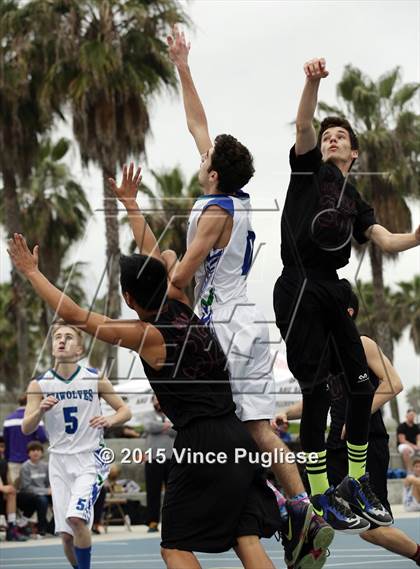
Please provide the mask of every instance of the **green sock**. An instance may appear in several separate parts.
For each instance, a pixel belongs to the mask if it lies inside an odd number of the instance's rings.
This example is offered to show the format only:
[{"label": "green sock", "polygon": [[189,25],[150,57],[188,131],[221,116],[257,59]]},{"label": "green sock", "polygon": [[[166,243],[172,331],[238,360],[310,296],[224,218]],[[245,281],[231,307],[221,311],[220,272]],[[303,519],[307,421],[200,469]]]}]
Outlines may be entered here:
[{"label": "green sock", "polygon": [[361,445],[357,445],[347,442],[348,466],[348,472],[349,476],[357,480],[363,476],[366,472],[366,465],[367,457],[368,443]]},{"label": "green sock", "polygon": [[[305,453],[306,457],[306,469],[311,489],[311,495],[322,494],[328,490],[329,484],[327,475],[326,454],[326,450],[318,452]],[[314,458],[311,461],[309,457]]]}]

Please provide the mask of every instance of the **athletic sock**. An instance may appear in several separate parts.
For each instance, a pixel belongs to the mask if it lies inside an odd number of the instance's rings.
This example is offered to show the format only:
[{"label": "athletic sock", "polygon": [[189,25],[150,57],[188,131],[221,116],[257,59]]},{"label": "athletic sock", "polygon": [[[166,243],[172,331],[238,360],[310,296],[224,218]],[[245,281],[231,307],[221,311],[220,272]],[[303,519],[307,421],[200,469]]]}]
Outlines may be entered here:
[{"label": "athletic sock", "polygon": [[290,502],[294,503],[303,502],[309,502],[309,497],[307,493],[306,492],[302,492],[290,498]]},{"label": "athletic sock", "polygon": [[7,517],[8,524],[12,525],[16,525],[16,513],[9,513],[8,512]]},{"label": "athletic sock", "polygon": [[75,546],[74,548],[76,557],[78,564],[78,566],[77,564],[78,569],[90,569],[91,565],[91,546],[87,548],[80,548]]},{"label": "athletic sock", "polygon": [[329,484],[327,474],[326,454],[326,450],[318,452],[305,453],[306,457],[306,470],[311,490],[311,495],[322,494],[328,490]]},{"label": "athletic sock", "polygon": [[414,556],[411,557],[412,560],[415,561],[417,566],[420,566],[420,544],[417,544],[417,550]]},{"label": "athletic sock", "polygon": [[288,514],[286,506],[286,499],[283,495],[270,481],[266,480],[266,483],[268,487],[272,490],[276,498],[277,503],[279,507],[280,513],[282,520],[287,520],[288,516]]},{"label": "athletic sock", "polygon": [[356,445],[351,443],[347,441],[348,467],[348,472],[349,476],[357,480],[361,478],[366,472],[366,463],[367,459],[368,443],[361,445]]}]

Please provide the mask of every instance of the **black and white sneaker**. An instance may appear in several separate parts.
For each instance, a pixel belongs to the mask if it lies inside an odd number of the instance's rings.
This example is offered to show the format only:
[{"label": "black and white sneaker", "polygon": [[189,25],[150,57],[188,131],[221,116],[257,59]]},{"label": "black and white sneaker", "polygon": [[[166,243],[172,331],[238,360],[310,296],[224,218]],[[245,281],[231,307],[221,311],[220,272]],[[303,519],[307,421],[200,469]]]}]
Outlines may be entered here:
[{"label": "black and white sneaker", "polygon": [[336,489],[336,495],[347,503],[350,509],[360,516],[373,523],[379,526],[390,526],[393,522],[393,518],[386,508],[382,504],[373,491],[370,485],[369,476],[367,473],[358,480],[347,476],[343,480]]},{"label": "black and white sneaker", "polygon": [[323,494],[314,495],[311,499],[315,513],[320,516],[336,531],[351,534],[358,534],[369,529],[370,525],[369,522],[355,514],[345,503],[343,499],[338,498],[335,493],[334,487],[331,487]]}]

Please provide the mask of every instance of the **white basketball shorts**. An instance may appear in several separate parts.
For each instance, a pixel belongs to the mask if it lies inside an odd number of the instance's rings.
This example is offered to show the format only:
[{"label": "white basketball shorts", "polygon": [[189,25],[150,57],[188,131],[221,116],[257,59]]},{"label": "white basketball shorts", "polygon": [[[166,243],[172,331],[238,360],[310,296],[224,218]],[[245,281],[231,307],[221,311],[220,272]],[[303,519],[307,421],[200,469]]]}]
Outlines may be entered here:
[{"label": "white basketball shorts", "polygon": [[70,516],[84,519],[91,529],[93,522],[93,506],[109,473],[109,465],[103,463],[100,457],[100,448],[95,451],[90,451],[67,455],[55,453],[51,453],[49,457],[49,476],[50,480],[56,533],[63,532],[73,535],[73,531],[67,520]]},{"label": "white basketball shorts", "polygon": [[221,346],[227,358],[231,379],[233,398],[236,405],[236,414],[241,421],[270,419],[274,416],[275,410],[274,376],[272,371],[274,360],[270,350],[270,343],[268,326],[261,312],[253,305],[230,304],[222,306],[212,305],[212,317],[210,323]]}]

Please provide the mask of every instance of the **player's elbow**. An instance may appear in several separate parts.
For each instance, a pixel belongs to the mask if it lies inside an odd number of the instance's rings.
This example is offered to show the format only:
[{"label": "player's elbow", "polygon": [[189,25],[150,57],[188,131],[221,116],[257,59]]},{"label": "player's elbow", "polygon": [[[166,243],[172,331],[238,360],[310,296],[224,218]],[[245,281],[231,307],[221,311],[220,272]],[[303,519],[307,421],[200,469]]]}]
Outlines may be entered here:
[{"label": "player's elbow", "polygon": [[393,387],[395,396],[396,396],[402,392],[404,388],[403,384],[402,384],[401,380],[397,380],[399,381],[394,382]]},{"label": "player's elbow", "polygon": [[365,234],[367,238],[371,239],[379,248],[383,253],[391,253],[395,252],[393,248],[393,235],[382,226],[374,225],[372,228],[372,226],[367,229]]},{"label": "player's elbow", "polygon": [[35,431],[37,427],[31,428],[31,426],[28,421],[23,420],[21,427],[21,430],[24,435],[30,435]]},{"label": "player's elbow", "polygon": [[189,283],[189,279],[188,279],[184,276],[180,274],[174,274],[172,278],[171,279],[171,283],[174,287],[178,289],[182,289],[186,287]]}]

